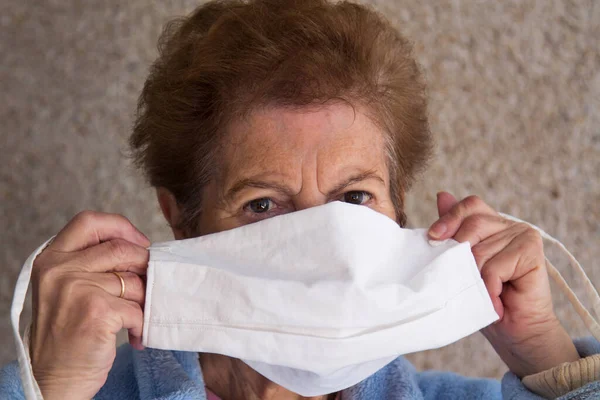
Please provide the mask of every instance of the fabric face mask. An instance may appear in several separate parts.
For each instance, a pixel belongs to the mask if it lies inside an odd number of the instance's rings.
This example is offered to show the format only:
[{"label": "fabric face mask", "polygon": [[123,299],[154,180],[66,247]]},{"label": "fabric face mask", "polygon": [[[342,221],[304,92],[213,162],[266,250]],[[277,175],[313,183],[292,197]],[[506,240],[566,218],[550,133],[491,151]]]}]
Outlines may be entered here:
[{"label": "fabric face mask", "polygon": [[272,218],[235,229],[197,238],[156,244],[150,247],[143,340],[145,346],[163,349],[217,353],[241,359],[268,379],[304,396],[316,396],[344,389],[363,380],[402,354],[444,346],[473,333],[498,319],[468,244],[449,240],[430,245],[425,229],[412,230],[402,229],[391,219],[366,207],[334,202],[326,205]]},{"label": "fabric face mask", "polygon": [[[453,240],[428,241],[426,229],[402,229],[391,219],[365,207],[334,202],[328,204],[269,219],[231,230],[192,239],[153,244],[150,248],[143,339],[143,345],[163,349],[219,353],[240,359],[270,380],[304,396],[314,396],[341,390],[360,382],[402,354],[444,346],[487,326],[498,318],[479,274],[469,243],[459,243]],[[28,399],[36,398],[35,383],[18,328],[33,261],[43,245],[26,262],[19,278],[11,312],[24,388]],[[594,336],[600,340],[600,328],[596,321],[600,311],[600,297],[578,263],[562,244],[532,225],[547,239],[559,244],[569,257],[591,299],[596,318],[583,306],[554,267],[547,261],[550,275],[565,293]],[[521,221],[503,213],[506,218]]]}]

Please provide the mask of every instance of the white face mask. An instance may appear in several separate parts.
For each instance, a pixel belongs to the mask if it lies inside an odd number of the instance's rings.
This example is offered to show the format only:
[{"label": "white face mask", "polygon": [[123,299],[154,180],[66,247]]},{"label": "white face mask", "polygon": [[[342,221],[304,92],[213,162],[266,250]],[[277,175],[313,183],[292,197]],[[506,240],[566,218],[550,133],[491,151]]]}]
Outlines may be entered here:
[{"label": "white face mask", "polygon": [[154,348],[217,353],[241,359],[270,380],[304,396],[316,396],[341,390],[360,382],[400,355],[447,345],[477,331],[498,319],[468,244],[448,240],[433,246],[428,243],[426,230],[403,230],[390,218],[363,206],[334,202],[328,204],[273,218],[231,230],[196,238],[151,245],[147,282],[143,344]]},{"label": "white face mask", "polygon": [[[314,396],[341,390],[360,382],[402,354],[444,346],[483,328],[497,319],[468,243],[459,243],[451,239],[439,242],[428,241],[425,229],[402,229],[391,219],[365,207],[334,202],[328,204],[269,219],[231,230],[192,239],[153,244],[150,248],[143,339],[143,345],[163,349],[217,353],[241,359],[268,379],[304,396]],[[33,262],[42,245],[26,262],[19,278],[13,303],[12,316],[24,388],[28,399],[35,398],[35,381],[17,329]],[[553,266],[548,262],[549,272],[569,298],[591,332],[600,340],[600,328],[594,318],[581,304]],[[595,312],[600,316],[600,299],[595,289],[573,256],[559,243],[581,275]],[[540,230],[545,239],[557,241]],[[502,213],[505,218],[520,220]]]}]

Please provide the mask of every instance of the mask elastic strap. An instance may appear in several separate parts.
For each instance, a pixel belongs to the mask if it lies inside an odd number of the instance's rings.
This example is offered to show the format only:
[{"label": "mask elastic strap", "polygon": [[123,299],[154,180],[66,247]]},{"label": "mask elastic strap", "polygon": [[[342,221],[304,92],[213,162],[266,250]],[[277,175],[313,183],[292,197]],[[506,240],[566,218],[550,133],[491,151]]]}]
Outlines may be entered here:
[{"label": "mask elastic strap", "polygon": [[[581,279],[585,293],[589,296],[592,303],[592,308],[597,315],[600,315],[600,295],[580,264],[562,243],[538,227],[528,222],[504,213],[498,213],[503,217],[510,220],[527,224],[539,232],[543,238],[558,246],[569,257],[569,264]],[[589,331],[596,339],[600,341],[600,325],[596,319],[582,303],[563,277],[553,264],[546,258],[546,263],[549,275],[556,283],[560,289],[567,297],[569,301]]]},{"label": "mask elastic strap", "polygon": [[17,352],[17,356],[24,395],[27,400],[37,400],[42,399],[42,395],[33,375],[30,357],[19,332],[20,318],[24,305],[32,273],[33,264],[37,256],[51,243],[55,236],[53,236],[33,252],[25,262],[18,277],[11,307],[11,321]]}]

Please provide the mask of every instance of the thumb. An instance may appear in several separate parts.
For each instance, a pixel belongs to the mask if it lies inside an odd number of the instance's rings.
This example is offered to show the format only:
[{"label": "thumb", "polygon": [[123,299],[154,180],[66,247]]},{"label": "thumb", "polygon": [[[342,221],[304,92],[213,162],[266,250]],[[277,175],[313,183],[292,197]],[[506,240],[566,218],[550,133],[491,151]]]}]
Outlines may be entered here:
[{"label": "thumb", "polygon": [[444,191],[437,192],[437,205],[439,217],[441,217],[447,213],[454,205],[458,203],[457,199],[453,195],[449,193]]}]

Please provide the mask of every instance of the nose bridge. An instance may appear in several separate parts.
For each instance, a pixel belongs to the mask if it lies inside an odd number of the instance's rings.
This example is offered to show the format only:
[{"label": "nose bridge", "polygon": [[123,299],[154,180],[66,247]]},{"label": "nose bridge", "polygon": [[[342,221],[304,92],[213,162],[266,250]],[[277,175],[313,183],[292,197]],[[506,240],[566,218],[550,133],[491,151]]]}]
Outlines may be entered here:
[{"label": "nose bridge", "polygon": [[325,204],[327,202],[327,198],[324,194],[320,192],[317,183],[313,178],[313,182],[303,182],[302,188],[300,192],[294,196],[293,201],[296,211],[297,211],[317,206]]},{"label": "nose bridge", "polygon": [[294,199],[295,210],[298,211],[309,208],[325,204],[326,200],[323,195],[322,199],[314,198],[298,199]]},{"label": "nose bridge", "polygon": [[313,207],[325,204],[327,198],[325,194],[321,192],[319,185],[318,162],[318,158],[316,154],[312,157],[305,157],[302,170],[302,182],[300,191],[294,196],[293,201],[296,211]]}]

